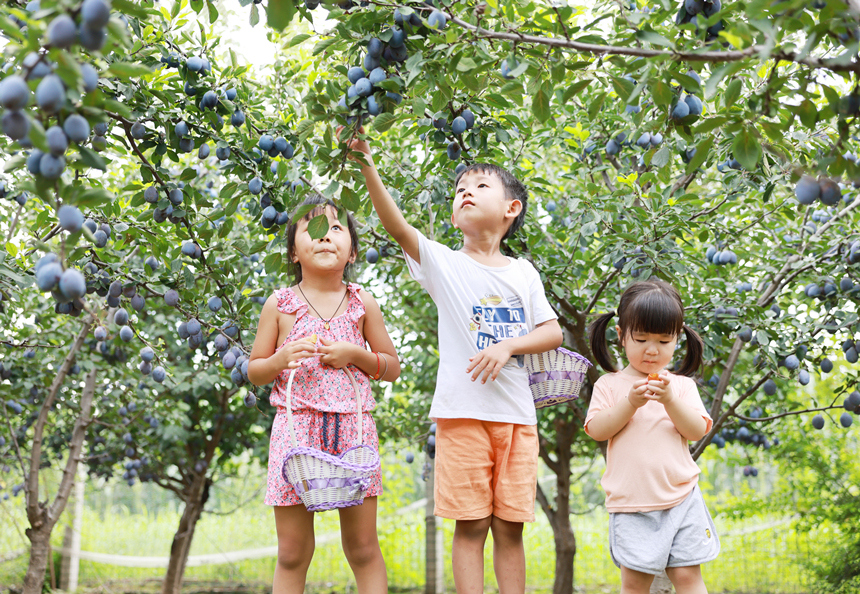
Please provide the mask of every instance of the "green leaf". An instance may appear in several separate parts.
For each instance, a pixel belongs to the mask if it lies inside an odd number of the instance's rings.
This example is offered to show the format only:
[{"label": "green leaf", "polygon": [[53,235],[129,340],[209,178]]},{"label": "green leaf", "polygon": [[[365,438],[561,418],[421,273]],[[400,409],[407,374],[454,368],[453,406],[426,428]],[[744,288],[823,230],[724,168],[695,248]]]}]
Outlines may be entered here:
[{"label": "green leaf", "polygon": [[749,128],[746,127],[736,136],[732,145],[732,152],[734,156],[741,164],[746,169],[751,171],[755,169],[761,157],[762,153],[761,147],[756,137]]},{"label": "green leaf", "polygon": [[314,127],[314,123],[311,119],[306,119],[299,123],[296,129],[296,133],[301,141],[306,140],[309,135],[313,132]]},{"label": "green leaf", "polygon": [[20,153],[12,157],[6,159],[4,166],[4,172],[8,173],[25,165],[27,159],[27,155]]},{"label": "green leaf", "polygon": [[534,96],[532,103],[532,111],[538,120],[542,123],[544,123],[549,120],[552,114],[550,108],[550,97],[545,90],[545,86],[541,86]]},{"label": "green leaf", "polygon": [[818,111],[812,100],[806,99],[796,107],[796,112],[804,126],[811,130],[815,128],[818,118]]},{"label": "green leaf", "polygon": [[152,70],[148,67],[140,63],[120,62],[113,62],[105,74],[105,76],[116,76],[123,79],[128,79],[137,77],[152,73]]},{"label": "green leaf", "polygon": [[687,164],[686,173],[688,175],[700,167],[709,157],[711,148],[714,142],[714,136],[708,136],[696,146],[696,153],[689,163]]},{"label": "green leaf", "polygon": [[259,10],[256,3],[252,5],[249,17],[249,24],[254,28],[259,22]]},{"label": "green leaf", "polygon": [[296,35],[288,42],[286,46],[287,48],[292,47],[298,45],[303,42],[312,37],[313,36],[309,34],[302,33]]},{"label": "green leaf", "polygon": [[78,206],[90,207],[105,203],[115,201],[115,196],[103,188],[88,188],[77,195],[77,196],[74,202]]},{"label": "green leaf", "polygon": [[387,112],[381,114],[375,118],[373,126],[378,132],[383,132],[389,129],[397,120],[397,116],[392,113]]},{"label": "green leaf", "polygon": [[267,21],[268,25],[281,32],[291,21],[295,13],[295,5],[293,0],[268,0],[267,9]]},{"label": "green leaf", "polygon": [[312,218],[308,225],[308,231],[312,239],[319,239],[325,236],[329,229],[328,219],[324,213]]},{"label": "green leaf", "polygon": [[633,90],[635,83],[623,78],[612,76],[610,80],[613,87],[617,95],[626,102]]},{"label": "green leaf", "polygon": [[668,146],[664,144],[653,156],[651,159],[651,165],[658,168],[662,168],[664,166],[669,162],[671,155]]},{"label": "green leaf", "polygon": [[740,78],[734,78],[729,83],[723,96],[723,102],[726,107],[730,107],[734,105],[740,95],[742,84]]},{"label": "green leaf", "polygon": [[321,53],[331,46],[339,42],[341,38],[335,37],[330,38],[322,40],[315,45],[312,54],[315,56]]},{"label": "green leaf", "polygon": [[477,63],[472,59],[468,57],[462,57],[457,64],[456,69],[461,72],[470,72],[477,69],[478,67]]},{"label": "green leaf", "polygon": [[282,263],[282,256],[280,252],[275,252],[270,254],[265,257],[263,262],[265,270],[268,274],[271,274],[280,271]]},{"label": "green leaf", "polygon": [[78,146],[80,153],[82,162],[89,167],[101,170],[102,171],[106,171],[106,161],[99,153],[85,146]]},{"label": "green leaf", "polygon": [[749,65],[747,60],[724,64],[714,69],[711,75],[705,84],[705,99],[709,100],[713,98],[718,90],[720,82],[727,76],[731,76],[740,70]]},{"label": "green leaf", "polygon": [[675,98],[675,93],[669,85],[662,81],[658,81],[652,85],[652,95],[656,104],[668,106],[672,103]]},{"label": "green leaf", "polygon": [[654,45],[665,47],[674,47],[674,42],[655,32],[641,30],[636,32],[636,38]]},{"label": "green leaf", "polygon": [[728,121],[728,118],[724,116],[716,116],[718,117],[709,118],[704,120],[695,128],[694,133],[697,134],[704,134],[712,131],[720,127]]},{"label": "green leaf", "polygon": [[563,95],[563,102],[568,102],[572,97],[576,96],[583,90],[591,84],[591,79],[586,78],[576,82],[566,89]]}]

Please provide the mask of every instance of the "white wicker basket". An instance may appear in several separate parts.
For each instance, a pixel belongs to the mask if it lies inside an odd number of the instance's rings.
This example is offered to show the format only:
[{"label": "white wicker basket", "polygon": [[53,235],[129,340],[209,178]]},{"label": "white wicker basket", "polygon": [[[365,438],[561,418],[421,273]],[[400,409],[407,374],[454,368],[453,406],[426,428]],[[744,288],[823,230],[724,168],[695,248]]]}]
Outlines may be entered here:
[{"label": "white wicker basket", "polygon": [[282,467],[282,474],[285,481],[291,484],[309,511],[323,511],[361,505],[373,475],[380,466],[379,454],[371,447],[363,444],[361,397],[355,378],[348,368],[344,368],[355,393],[357,405],[357,444],[338,456],[313,448],[297,446],[291,412],[291,390],[296,368],[290,372],[286,392],[286,405],[287,423],[291,444]]},{"label": "white wicker basket", "polygon": [[529,383],[536,409],[572,400],[577,399],[587,370],[592,364],[584,357],[576,353],[563,348],[557,349],[536,354],[525,355],[525,364],[529,373]]}]

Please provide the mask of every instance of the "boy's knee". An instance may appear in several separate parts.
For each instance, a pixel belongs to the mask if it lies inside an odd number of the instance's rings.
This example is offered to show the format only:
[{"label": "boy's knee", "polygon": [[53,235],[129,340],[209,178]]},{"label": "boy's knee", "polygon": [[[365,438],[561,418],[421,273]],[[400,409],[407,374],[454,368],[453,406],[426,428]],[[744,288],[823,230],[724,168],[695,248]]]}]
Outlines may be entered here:
[{"label": "boy's knee", "polygon": [[523,523],[506,521],[494,516],[492,519],[492,531],[494,540],[509,543],[517,543],[522,542],[523,536]]},{"label": "boy's knee", "polygon": [[297,543],[287,543],[278,545],[277,563],[279,567],[287,571],[291,571],[307,569],[312,559],[314,551],[314,546],[312,542],[310,546],[297,546]]},{"label": "boy's knee", "polygon": [[492,523],[492,516],[476,520],[457,520],[455,528],[455,538],[462,538],[472,540],[485,539]]}]

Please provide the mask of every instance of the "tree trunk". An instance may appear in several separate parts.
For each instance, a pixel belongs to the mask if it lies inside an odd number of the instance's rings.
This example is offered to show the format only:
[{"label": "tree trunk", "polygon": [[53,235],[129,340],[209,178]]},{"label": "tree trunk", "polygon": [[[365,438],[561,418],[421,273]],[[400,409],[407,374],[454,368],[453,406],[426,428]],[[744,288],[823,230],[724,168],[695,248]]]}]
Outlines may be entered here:
[{"label": "tree trunk", "polygon": [[205,473],[196,474],[189,490],[184,511],[172,542],[168,567],[162,587],[162,594],[179,594],[196,525],[201,516],[211,483],[206,477]]},{"label": "tree trunk", "polygon": [[573,439],[578,429],[576,419],[559,417],[553,422],[557,441],[553,444],[556,456],[554,460],[547,451],[547,442],[541,437],[541,457],[556,474],[556,498],[552,505],[541,488],[537,485],[537,499],[548,519],[553,531],[555,550],[555,571],[553,589],[553,594],[573,594],[575,581],[574,564],[576,549],[576,539],[570,520],[570,508],[569,504],[571,477],[570,465],[572,456]]},{"label": "tree trunk", "polygon": [[41,594],[50,557],[50,539],[53,529],[64,510],[76,475],[86,429],[90,422],[90,415],[95,388],[95,368],[87,374],[80,404],[80,413],[73,428],[68,457],[64,469],[62,478],[53,503],[39,501],[39,482],[38,471],[41,458],[41,444],[48,411],[71,363],[71,359],[80,346],[92,320],[88,320],[56,378],[50,394],[43,405],[34,432],[34,446],[31,451],[30,474],[25,481],[25,490],[28,520],[30,525],[26,530],[26,534],[31,544],[28,569],[24,582],[22,594]]},{"label": "tree trunk", "polygon": [[569,520],[569,515],[558,516],[557,525],[553,525],[556,558],[553,594],[572,594],[575,581],[575,574],[574,563],[576,551],[576,542],[575,535]]},{"label": "tree trunk", "polygon": [[41,594],[49,560],[50,538],[52,526],[43,523],[38,529],[30,528],[26,529],[26,534],[31,543],[31,547],[27,572],[25,576],[22,594]]}]

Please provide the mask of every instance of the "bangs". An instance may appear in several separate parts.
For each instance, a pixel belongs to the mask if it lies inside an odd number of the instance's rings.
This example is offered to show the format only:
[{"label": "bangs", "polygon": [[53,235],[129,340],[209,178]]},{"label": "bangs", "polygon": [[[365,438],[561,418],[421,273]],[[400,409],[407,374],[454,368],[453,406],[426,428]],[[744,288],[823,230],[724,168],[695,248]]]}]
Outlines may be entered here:
[{"label": "bangs", "polygon": [[338,211],[336,206],[332,202],[328,202],[315,208],[304,215],[300,220],[308,221],[308,222],[317,216],[321,215],[325,215],[328,207],[331,206],[334,210],[337,217]]},{"label": "bangs", "polygon": [[623,333],[632,332],[638,332],[654,334],[671,334],[677,337],[682,332],[684,321],[684,312],[681,303],[673,297],[657,289],[641,293],[625,309],[619,323]]}]

